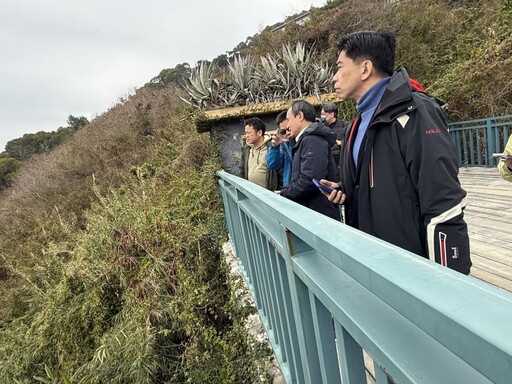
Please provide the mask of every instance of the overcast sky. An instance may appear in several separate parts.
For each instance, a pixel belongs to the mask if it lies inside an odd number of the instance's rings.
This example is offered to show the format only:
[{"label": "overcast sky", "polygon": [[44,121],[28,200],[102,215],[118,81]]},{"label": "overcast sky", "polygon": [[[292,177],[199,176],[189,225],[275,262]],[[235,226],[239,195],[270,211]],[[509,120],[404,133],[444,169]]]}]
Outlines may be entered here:
[{"label": "overcast sky", "polygon": [[143,85],[165,68],[171,68],[183,61],[193,65],[200,59],[212,59],[231,50],[240,42],[290,15],[314,6],[319,7],[325,4],[326,0],[259,0],[255,1],[213,0],[178,1],[174,0],[0,0],[0,153],[8,141],[36,131],[53,131],[66,124],[68,115],[85,116],[90,120],[115,104],[117,100]]}]

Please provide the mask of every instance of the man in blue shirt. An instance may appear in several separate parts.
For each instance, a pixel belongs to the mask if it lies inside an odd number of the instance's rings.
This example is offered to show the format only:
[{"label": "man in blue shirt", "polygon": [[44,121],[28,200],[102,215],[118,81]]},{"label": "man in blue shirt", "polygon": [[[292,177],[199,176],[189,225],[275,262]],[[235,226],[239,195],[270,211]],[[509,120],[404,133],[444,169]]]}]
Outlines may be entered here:
[{"label": "man in blue shirt", "polygon": [[462,273],[469,274],[471,265],[468,230],[462,214],[466,204],[466,192],[461,188],[458,178],[458,165],[454,147],[449,134],[445,114],[435,99],[418,89],[410,79],[404,68],[394,73],[395,36],[390,32],[360,31],[342,37],[338,45],[340,53],[337,62],[337,72],[333,78],[335,91],[342,100],[355,100],[358,117],[347,131],[342,166],[341,185],[324,179],[321,183],[332,188],[341,188],[328,194],[323,192],[331,202],[345,205],[345,215],[346,223],[365,232]]},{"label": "man in blue shirt", "polygon": [[292,153],[290,143],[290,131],[287,129],[288,121],[286,117],[286,111],[282,111],[276,118],[276,124],[278,127],[277,133],[273,139],[266,155],[266,161],[268,169],[277,170],[283,169],[283,177],[282,184],[284,188],[289,184],[291,176]]}]

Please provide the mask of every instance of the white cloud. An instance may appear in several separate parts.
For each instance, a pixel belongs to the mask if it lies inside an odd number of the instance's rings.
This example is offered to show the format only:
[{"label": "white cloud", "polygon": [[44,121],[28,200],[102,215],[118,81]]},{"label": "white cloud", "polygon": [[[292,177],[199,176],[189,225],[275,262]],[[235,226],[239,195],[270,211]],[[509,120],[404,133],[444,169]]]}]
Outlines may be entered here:
[{"label": "white cloud", "polygon": [[105,111],[133,88],[141,86],[165,68],[171,68],[180,63],[187,62],[192,65],[202,59],[211,59],[230,50],[248,37],[257,33],[264,27],[283,20],[286,16],[314,6],[322,6],[326,0],[262,0],[250,2],[230,0],[204,1],[149,0],[142,2],[131,0],[45,0],[3,0],[0,4],[0,80],[0,152],[8,141],[40,130],[51,131],[65,125],[69,114],[91,118]]}]

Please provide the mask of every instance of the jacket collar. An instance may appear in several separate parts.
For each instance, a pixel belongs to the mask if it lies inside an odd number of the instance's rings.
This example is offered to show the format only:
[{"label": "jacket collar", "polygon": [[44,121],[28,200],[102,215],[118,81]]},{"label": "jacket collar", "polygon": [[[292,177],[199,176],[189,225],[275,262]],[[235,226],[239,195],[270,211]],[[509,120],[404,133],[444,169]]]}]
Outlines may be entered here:
[{"label": "jacket collar", "polygon": [[267,142],[271,140],[271,137],[269,135],[265,134],[263,137],[263,141],[262,142],[259,146],[255,147],[254,144],[251,144],[247,143],[247,147],[248,146],[253,149],[257,149],[255,150],[262,148]]},{"label": "jacket collar", "polygon": [[[403,68],[393,75],[382,97],[381,102],[375,112],[375,120],[385,121],[392,120],[396,117],[397,113],[395,113],[395,107],[402,105],[404,106],[404,111],[412,109],[411,107],[412,97],[412,90],[409,77],[407,71]],[[398,114],[402,114],[402,108],[400,108]]]},{"label": "jacket collar", "polygon": [[321,137],[328,142],[331,147],[336,141],[336,137],[332,129],[322,123],[318,121],[313,122],[298,135],[298,139],[295,137],[295,143],[292,148],[298,147],[300,142],[302,141],[305,136],[312,135],[320,136]]}]

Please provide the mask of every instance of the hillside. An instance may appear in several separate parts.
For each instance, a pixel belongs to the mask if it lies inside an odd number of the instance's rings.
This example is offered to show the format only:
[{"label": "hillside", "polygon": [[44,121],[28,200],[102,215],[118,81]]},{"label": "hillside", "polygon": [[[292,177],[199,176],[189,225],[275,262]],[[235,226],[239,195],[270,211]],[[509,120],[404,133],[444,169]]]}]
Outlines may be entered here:
[{"label": "hillside", "polygon": [[342,34],[365,29],[382,29],[394,32],[397,37],[396,68],[405,67],[411,76],[423,84],[427,91],[448,103],[450,121],[457,121],[512,113],[512,83],[508,74],[508,69],[512,63],[512,2],[508,0],[407,0],[389,1],[373,0],[362,2],[351,0],[332,0],[323,8],[311,10],[309,20],[303,25],[290,23],[284,29],[273,32],[271,28],[266,28],[259,34],[249,38],[234,51],[243,54],[258,57],[281,52],[283,44],[301,42],[309,49],[314,48],[318,54],[317,61],[323,60],[334,66],[338,55],[336,44]]},{"label": "hillside", "polygon": [[227,239],[214,174],[220,166],[208,136],[196,133],[189,119],[190,111],[172,89],[158,90],[140,89],[136,94],[99,117],[56,150],[33,158],[24,164],[13,187],[0,201],[1,252],[3,265],[0,334],[0,382],[32,382],[35,376],[53,382],[121,383],[206,382],[254,382],[264,372],[268,351],[245,334],[244,319],[252,309],[239,303],[238,296],[244,292],[231,277],[221,254],[221,245]]},{"label": "hillside", "polygon": [[[268,350],[247,335],[244,325],[246,315],[253,309],[238,302],[243,289],[229,274],[220,250],[226,236],[215,174],[220,167],[217,149],[208,134],[197,133],[192,120],[194,110],[178,97],[186,95],[172,84],[156,87],[144,86],[76,132],[69,140],[50,151],[25,160],[0,200],[0,382],[101,383],[254,383],[265,377]],[[341,33],[364,29],[390,29],[398,35],[398,66],[403,66],[432,93],[449,103],[451,121],[512,113],[512,83],[507,71],[512,61],[512,4],[511,0],[463,1],[339,1],[330,1],[324,9],[312,9],[309,20],[302,25],[289,23],[283,31],[264,30],[234,50],[254,57],[281,52],[283,44],[301,42],[318,53],[318,58],[334,65],[337,54],[335,43]]]}]

